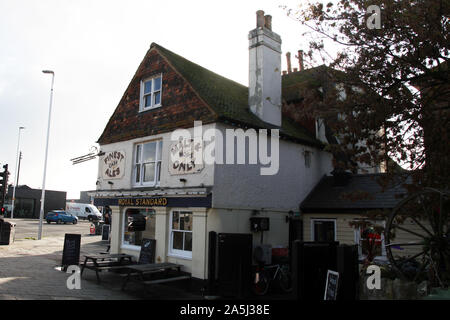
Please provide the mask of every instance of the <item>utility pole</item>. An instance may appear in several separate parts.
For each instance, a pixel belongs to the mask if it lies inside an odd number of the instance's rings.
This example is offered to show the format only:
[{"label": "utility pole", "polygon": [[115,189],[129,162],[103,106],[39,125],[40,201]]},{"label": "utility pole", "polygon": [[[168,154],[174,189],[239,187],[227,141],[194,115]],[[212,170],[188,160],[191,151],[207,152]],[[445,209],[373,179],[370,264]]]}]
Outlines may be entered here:
[{"label": "utility pole", "polygon": [[11,214],[11,218],[15,217],[14,216],[15,200],[15,194],[16,188],[18,181],[18,164],[19,152],[20,138],[21,130],[26,128],[21,126],[22,127],[19,127],[18,139],[16,157],[15,180],[16,180],[14,184],[12,200]]},{"label": "utility pole", "polygon": [[20,152],[19,157],[19,161],[18,165],[17,174],[16,184],[18,185],[19,181],[20,167],[22,156],[22,152]]},{"label": "utility pole", "polygon": [[50,130],[51,116],[53,96],[54,75],[55,75],[53,71],[49,70],[43,70],[42,72],[46,74],[51,74],[52,76],[51,88],[50,95],[49,112],[48,119],[47,134],[44,165],[43,180],[42,189],[41,202],[39,219],[38,236],[38,240],[41,240],[42,234],[42,228],[44,213],[45,191],[45,184],[46,176],[47,162],[48,152],[49,140]]}]

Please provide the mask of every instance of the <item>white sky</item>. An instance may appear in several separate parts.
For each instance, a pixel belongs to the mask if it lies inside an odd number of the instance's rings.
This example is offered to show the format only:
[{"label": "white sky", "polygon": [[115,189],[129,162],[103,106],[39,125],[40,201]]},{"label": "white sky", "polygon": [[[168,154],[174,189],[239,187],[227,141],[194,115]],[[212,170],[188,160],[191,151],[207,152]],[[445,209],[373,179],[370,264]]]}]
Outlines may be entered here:
[{"label": "white sky", "polygon": [[279,6],[284,4],[294,8],[303,0],[246,0],[168,1],[58,0],[27,1],[23,0],[0,0],[0,165],[9,164],[10,182],[14,181],[19,126],[26,126],[21,135],[20,148],[23,154],[19,184],[25,184],[33,188],[41,188],[42,184],[51,76],[40,72],[45,69],[55,70],[54,96],[47,169],[46,190],[68,191],[67,198],[78,198],[80,191],[95,189],[98,159],[72,166],[70,159],[88,153],[99,137],[151,43],[155,42],[217,73],[246,85],[248,84],[248,32],[256,27],[256,12],[259,8],[272,15],[272,29],[282,37],[282,66],[286,69],[285,52],[291,51],[293,68],[298,66],[294,56],[299,49],[307,49],[306,39],[302,39],[301,35],[304,30],[299,23],[288,17]]}]

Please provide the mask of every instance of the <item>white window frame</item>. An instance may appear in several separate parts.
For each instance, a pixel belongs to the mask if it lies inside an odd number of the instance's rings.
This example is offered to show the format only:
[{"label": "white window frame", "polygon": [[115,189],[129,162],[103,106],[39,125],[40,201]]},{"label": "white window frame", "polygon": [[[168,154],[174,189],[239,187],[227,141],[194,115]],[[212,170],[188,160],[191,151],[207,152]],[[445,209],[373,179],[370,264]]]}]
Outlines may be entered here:
[{"label": "white window frame", "polygon": [[[120,233],[121,233],[121,237],[120,248],[122,249],[138,251],[140,252],[141,248],[141,246],[135,245],[124,244],[124,239],[125,227],[127,215],[126,213],[128,209],[136,209],[136,207],[125,207],[123,210],[123,215],[121,228]],[[144,209],[149,208],[147,209],[155,210],[151,207],[139,207],[139,209]]]},{"label": "white window frame", "polygon": [[[162,161],[162,156],[163,140],[162,139],[158,140],[155,140],[138,143],[135,144],[133,150],[132,178],[132,184],[134,187],[153,186],[159,186],[160,184]],[[144,182],[144,173],[143,166],[144,162],[142,161],[143,153],[143,146],[150,143],[156,143],[155,159],[154,164],[155,162],[155,180],[151,181]],[[138,164],[140,167],[140,175],[138,183],[136,180],[136,167]],[[137,150],[139,145],[140,147],[140,158],[142,159],[137,159]],[[158,162],[160,164],[158,167]]]},{"label": "white window frame", "polygon": [[[143,79],[140,84],[140,106],[139,108],[140,112],[141,112],[157,108],[162,106],[162,93],[163,79],[162,74],[160,74],[149,78]],[[161,86],[160,90],[154,91],[154,80],[158,78],[161,78]],[[152,82],[151,91],[149,94],[144,94],[145,87],[145,83],[149,82],[150,81]],[[154,101],[154,94],[157,92],[161,93],[160,94],[160,100],[159,104],[155,104]],[[147,96],[150,95],[151,97],[151,105],[147,107],[145,105],[145,97]]]},{"label": "white window frame", "polygon": [[312,218],[310,219],[311,225],[310,223],[311,233],[311,241],[315,241],[315,236],[314,223],[317,221],[330,222],[334,222],[334,241],[337,241],[337,219],[327,218]]},{"label": "white window frame", "polygon": [[[366,257],[367,256],[362,253],[362,248],[360,244],[361,236],[361,231],[359,227],[354,229],[354,240],[356,245],[358,245],[358,253],[359,259],[365,259]],[[380,256],[375,256],[374,258],[374,262],[375,260],[382,261],[388,261],[385,244],[384,231],[381,235],[381,251],[382,255]],[[381,224],[384,228],[386,224],[386,221],[369,221],[372,223],[377,224]]]},{"label": "white window frame", "polygon": [[[192,251],[189,251],[173,249],[173,228],[172,230],[173,222],[173,213],[176,212],[188,212],[192,214],[192,219],[194,219],[194,212],[183,208],[175,208],[170,211],[169,228],[169,241],[168,256],[170,256],[184,259],[188,260],[192,260],[192,253],[194,249],[194,243],[192,243]],[[192,230],[190,231],[178,230],[175,231],[190,232],[192,235],[192,242],[193,240],[194,224],[192,220]]]}]

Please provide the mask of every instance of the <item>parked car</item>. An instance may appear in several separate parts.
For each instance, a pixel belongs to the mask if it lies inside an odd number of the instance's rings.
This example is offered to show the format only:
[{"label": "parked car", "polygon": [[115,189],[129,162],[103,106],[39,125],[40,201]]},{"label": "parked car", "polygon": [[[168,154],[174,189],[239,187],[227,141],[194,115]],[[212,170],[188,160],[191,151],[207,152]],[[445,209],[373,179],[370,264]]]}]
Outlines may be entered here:
[{"label": "parked car", "polygon": [[66,212],[71,214],[79,218],[80,219],[87,219],[90,221],[100,220],[102,219],[102,215],[99,211],[95,206],[91,204],[75,203],[67,202],[66,205]]},{"label": "parked car", "polygon": [[67,224],[65,223],[70,223],[77,224],[79,219],[75,216],[71,214],[64,211],[59,211],[54,210],[56,211],[52,211],[47,214],[46,219],[46,220],[49,225],[52,221],[58,224],[62,223]]}]

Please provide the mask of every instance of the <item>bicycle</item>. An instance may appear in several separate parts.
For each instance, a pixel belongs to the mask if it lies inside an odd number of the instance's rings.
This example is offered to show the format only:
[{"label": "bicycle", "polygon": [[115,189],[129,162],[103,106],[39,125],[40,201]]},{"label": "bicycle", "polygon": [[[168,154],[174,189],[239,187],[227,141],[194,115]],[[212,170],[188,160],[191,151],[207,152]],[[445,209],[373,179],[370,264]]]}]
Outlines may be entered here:
[{"label": "bicycle", "polygon": [[255,274],[253,286],[253,292],[257,295],[263,296],[268,292],[272,282],[273,282],[274,280],[283,293],[288,293],[292,291],[292,283],[291,274],[289,269],[289,265],[285,264],[274,264],[276,265],[261,266],[257,267]]}]

